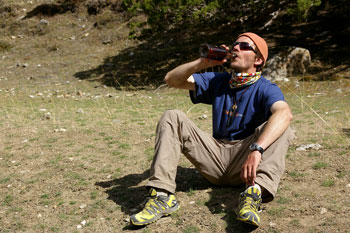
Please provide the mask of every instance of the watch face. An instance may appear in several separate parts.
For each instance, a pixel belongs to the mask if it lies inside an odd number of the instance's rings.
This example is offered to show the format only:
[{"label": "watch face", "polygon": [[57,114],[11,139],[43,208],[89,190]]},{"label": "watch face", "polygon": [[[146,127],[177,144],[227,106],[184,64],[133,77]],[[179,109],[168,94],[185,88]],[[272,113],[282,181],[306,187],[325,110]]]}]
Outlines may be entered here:
[{"label": "watch face", "polygon": [[250,146],[250,150],[253,150],[251,151],[256,150],[256,144],[251,144]]},{"label": "watch face", "polygon": [[265,150],[261,149],[263,148],[258,145],[254,143],[250,145],[250,150],[253,151],[259,151],[262,155],[264,151]]}]

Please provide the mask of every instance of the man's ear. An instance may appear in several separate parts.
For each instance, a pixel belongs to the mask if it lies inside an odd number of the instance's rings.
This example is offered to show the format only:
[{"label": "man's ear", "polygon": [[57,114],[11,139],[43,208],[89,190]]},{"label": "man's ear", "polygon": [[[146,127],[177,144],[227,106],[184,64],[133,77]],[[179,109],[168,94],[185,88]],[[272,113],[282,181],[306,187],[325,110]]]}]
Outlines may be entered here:
[{"label": "man's ear", "polygon": [[263,64],[264,60],[260,57],[256,57],[254,65],[256,66],[254,67],[257,67]]}]

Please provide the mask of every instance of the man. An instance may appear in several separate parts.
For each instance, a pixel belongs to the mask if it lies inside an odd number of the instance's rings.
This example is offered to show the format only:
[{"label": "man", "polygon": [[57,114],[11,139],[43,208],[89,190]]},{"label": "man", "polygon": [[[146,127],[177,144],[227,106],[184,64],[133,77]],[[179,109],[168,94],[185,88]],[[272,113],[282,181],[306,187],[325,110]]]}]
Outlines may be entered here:
[{"label": "man", "polygon": [[[261,202],[272,200],[275,196],[280,179],[285,167],[285,154],[294,136],[289,127],[292,116],[290,109],[278,87],[261,76],[261,70],[266,61],[268,54],[268,48],[264,39],[253,33],[244,33],[238,36],[226,58],[220,61],[201,58],[179,66],[166,74],[165,81],[169,86],[189,90],[192,103],[203,103],[212,105],[213,128],[213,136],[202,131],[180,111],[174,110],[166,111],[158,123],[155,150],[155,155],[151,168],[151,174],[147,186],[149,190],[149,198],[143,210],[131,216],[131,224],[136,225],[146,225],[177,210],[179,206],[174,194],[176,186],[175,181],[177,167],[181,152],[188,158],[206,179],[217,185],[246,185],[246,190],[240,194],[237,219],[256,226],[260,224],[258,213]],[[215,72],[197,73],[202,70],[215,66],[224,64],[228,59],[233,72],[213,73]],[[227,46],[223,45],[224,49],[229,50]]]}]

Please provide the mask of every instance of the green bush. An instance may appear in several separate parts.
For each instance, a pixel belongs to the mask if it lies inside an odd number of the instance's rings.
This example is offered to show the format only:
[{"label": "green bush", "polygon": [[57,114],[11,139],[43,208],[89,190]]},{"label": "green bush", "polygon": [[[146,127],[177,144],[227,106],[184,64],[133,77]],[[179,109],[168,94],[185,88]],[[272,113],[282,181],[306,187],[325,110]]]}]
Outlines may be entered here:
[{"label": "green bush", "polygon": [[214,16],[220,8],[221,5],[218,0],[207,0],[209,1],[201,0],[142,0],[124,0],[122,5],[125,10],[132,14],[136,14],[140,11],[143,11],[148,16],[147,22],[153,31],[160,31],[170,27],[171,28],[176,25],[182,24],[190,24],[194,22],[199,22],[204,19],[210,18]]},{"label": "green bush", "polygon": [[300,22],[306,22],[310,13],[310,10],[313,8],[321,5],[321,0],[297,0],[297,5],[296,7],[292,9],[290,8],[288,9],[288,13],[293,16]]},{"label": "green bush", "polygon": [[13,46],[9,43],[5,41],[0,40],[0,52],[5,51],[9,51]]},{"label": "green bush", "polygon": [[263,26],[264,21],[269,19],[268,15],[276,12],[282,9],[286,9],[291,19],[298,22],[306,21],[311,14],[312,10],[321,5],[321,0],[296,0],[283,2],[275,0],[212,0],[122,0],[122,8],[132,16],[142,13],[147,16],[147,23],[151,32],[158,32],[175,28],[196,27],[201,24],[204,25],[210,25],[210,27],[216,27],[229,22],[237,24],[243,23],[246,21],[255,26]]}]

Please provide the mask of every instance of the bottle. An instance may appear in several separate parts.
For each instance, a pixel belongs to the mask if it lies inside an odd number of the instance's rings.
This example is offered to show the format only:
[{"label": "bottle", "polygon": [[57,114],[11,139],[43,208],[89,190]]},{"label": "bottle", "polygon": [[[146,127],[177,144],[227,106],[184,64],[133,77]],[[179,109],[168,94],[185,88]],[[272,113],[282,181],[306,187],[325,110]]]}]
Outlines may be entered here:
[{"label": "bottle", "polygon": [[202,44],[200,47],[199,51],[200,53],[200,57],[206,58],[214,60],[222,60],[227,56],[228,52],[228,51],[223,48],[219,47],[217,47],[207,44]]}]

